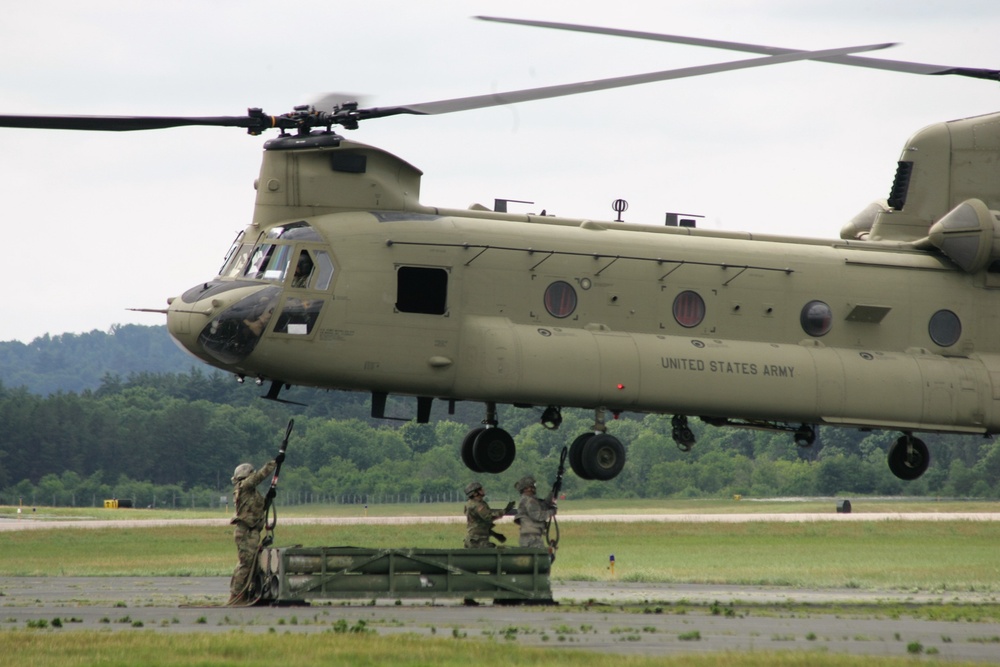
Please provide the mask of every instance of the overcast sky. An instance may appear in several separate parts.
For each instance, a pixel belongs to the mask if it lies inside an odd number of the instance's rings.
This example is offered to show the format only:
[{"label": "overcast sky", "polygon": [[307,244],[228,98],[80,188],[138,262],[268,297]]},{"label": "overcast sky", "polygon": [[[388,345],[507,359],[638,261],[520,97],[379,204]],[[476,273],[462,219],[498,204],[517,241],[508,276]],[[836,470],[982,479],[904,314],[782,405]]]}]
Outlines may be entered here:
[{"label": "overcast sky", "polygon": [[[358,3],[173,0],[169,2],[35,0],[6,6],[0,24],[0,114],[241,115],[251,106],[279,115],[318,92],[340,91],[363,95],[367,105],[399,105],[740,59],[746,54],[482,22],[470,18],[481,14],[588,24],[807,49],[899,41],[900,46],[870,56],[951,65],[1000,68],[1000,4],[994,0],[721,0],[675,1],[505,0],[366,0]],[[842,225],[872,200],[885,198],[905,140],[923,125],[1000,110],[999,84],[955,77],[929,77],[802,62],[477,111],[431,117],[396,117],[369,121],[348,137],[390,150],[424,171],[421,203],[457,209],[502,197],[536,202],[514,210],[613,220],[612,200],[628,200],[627,221],[661,225],[666,211],[704,215],[704,227],[835,239]],[[263,137],[249,137],[236,128],[184,128],[137,133],[94,133],[0,129],[0,201],[5,277],[0,339],[28,342],[39,335],[109,329],[115,323],[161,324],[163,315],[129,312],[127,308],[164,308],[166,299],[214,276],[231,241],[250,220]]]}]

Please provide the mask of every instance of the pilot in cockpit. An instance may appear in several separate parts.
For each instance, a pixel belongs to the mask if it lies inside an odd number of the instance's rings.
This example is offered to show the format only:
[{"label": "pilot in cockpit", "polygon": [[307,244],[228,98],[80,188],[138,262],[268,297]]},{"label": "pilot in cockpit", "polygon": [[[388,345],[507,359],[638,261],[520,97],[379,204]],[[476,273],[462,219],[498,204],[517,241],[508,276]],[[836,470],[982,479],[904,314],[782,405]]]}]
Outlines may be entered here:
[{"label": "pilot in cockpit", "polygon": [[291,287],[298,288],[304,288],[308,286],[308,282],[314,267],[313,261],[307,251],[302,251],[299,256],[291,285]]}]

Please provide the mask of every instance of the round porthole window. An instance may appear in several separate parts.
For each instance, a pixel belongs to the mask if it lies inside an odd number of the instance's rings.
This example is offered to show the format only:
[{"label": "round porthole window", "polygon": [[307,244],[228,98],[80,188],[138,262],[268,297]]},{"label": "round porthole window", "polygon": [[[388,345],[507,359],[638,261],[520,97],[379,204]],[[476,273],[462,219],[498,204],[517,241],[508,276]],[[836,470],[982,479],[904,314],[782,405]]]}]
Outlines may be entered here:
[{"label": "round porthole window", "polygon": [[803,329],[808,335],[815,337],[819,337],[824,335],[830,331],[832,324],[833,317],[831,308],[825,302],[814,300],[806,304],[803,308],[800,315],[800,322]]},{"label": "round porthole window", "polygon": [[961,335],[961,324],[960,320],[956,314],[949,310],[944,309],[936,312],[931,318],[929,322],[929,334],[933,342],[940,346],[945,347],[951,346],[958,342]]},{"label": "round porthole window", "polygon": [[706,312],[706,308],[704,300],[698,293],[689,290],[679,293],[674,300],[672,310],[675,321],[682,326],[686,328],[696,327],[702,323]]},{"label": "round porthole window", "polygon": [[577,296],[574,288],[568,283],[564,281],[558,281],[549,285],[546,290],[544,296],[544,304],[547,312],[552,316],[561,319],[569,316],[574,312],[577,305]]}]

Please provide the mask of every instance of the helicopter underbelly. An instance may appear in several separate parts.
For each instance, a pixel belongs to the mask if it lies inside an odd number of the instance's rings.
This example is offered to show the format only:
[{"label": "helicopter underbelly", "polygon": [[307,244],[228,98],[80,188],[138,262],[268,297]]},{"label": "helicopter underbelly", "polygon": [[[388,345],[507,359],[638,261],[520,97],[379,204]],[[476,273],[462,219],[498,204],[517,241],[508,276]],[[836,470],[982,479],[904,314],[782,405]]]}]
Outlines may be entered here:
[{"label": "helicopter underbelly", "polygon": [[512,324],[502,319],[484,318],[466,326],[454,393],[457,397],[506,402],[585,407],[603,406],[613,410],[783,421],[959,432],[983,432],[1000,428],[989,411],[992,392],[984,364],[972,359],[946,358],[921,351],[901,353],[839,349],[807,344],[779,344]]}]

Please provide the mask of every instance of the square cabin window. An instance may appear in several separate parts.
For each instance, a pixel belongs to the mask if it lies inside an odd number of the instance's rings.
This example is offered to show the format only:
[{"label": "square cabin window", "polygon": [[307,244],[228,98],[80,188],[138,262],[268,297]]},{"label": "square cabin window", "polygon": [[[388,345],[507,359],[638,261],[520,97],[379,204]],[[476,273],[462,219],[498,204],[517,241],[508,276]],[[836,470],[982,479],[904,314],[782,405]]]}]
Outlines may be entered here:
[{"label": "square cabin window", "polygon": [[442,268],[412,267],[404,266],[397,269],[397,294],[396,309],[401,312],[441,315],[446,314],[448,272]]}]

